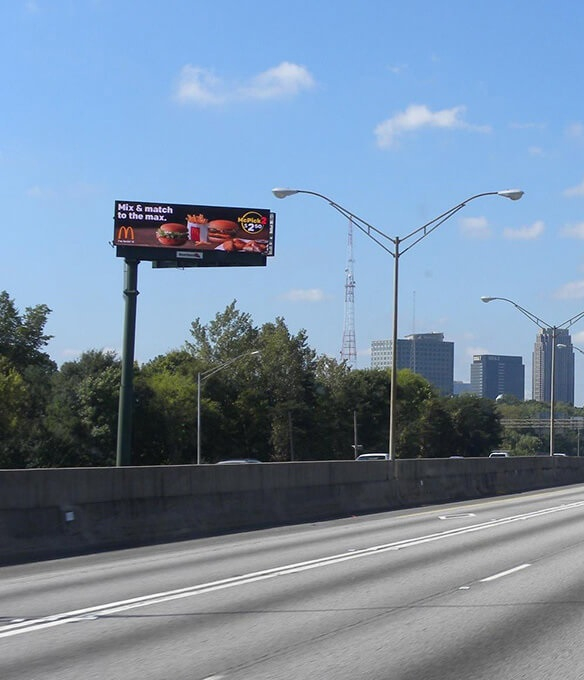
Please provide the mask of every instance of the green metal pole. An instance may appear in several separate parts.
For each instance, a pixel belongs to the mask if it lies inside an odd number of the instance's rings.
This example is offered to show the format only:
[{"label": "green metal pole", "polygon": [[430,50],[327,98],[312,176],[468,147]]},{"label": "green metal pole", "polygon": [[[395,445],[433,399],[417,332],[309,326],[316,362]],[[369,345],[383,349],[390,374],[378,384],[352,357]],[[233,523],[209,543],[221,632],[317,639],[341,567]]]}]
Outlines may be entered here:
[{"label": "green metal pole", "polygon": [[138,266],[139,260],[125,259],[125,279],[124,286],[125,310],[122,353],[121,379],[119,399],[116,466],[123,466],[130,465],[133,405],[133,374],[135,339],[137,299],[139,292],[137,288]]},{"label": "green metal pole", "polygon": [[201,465],[201,372],[198,372],[197,375],[197,447],[196,451],[197,461],[197,465]]}]

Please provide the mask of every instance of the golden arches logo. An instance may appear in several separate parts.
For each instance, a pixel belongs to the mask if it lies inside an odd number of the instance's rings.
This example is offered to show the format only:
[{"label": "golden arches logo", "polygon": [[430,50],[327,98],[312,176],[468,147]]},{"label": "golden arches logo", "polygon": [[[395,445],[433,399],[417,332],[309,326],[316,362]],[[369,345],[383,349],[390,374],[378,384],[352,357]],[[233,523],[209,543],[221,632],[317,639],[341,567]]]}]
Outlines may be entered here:
[{"label": "golden arches logo", "polygon": [[118,230],[118,240],[129,240],[134,241],[135,237],[134,228],[130,226],[121,226]]}]

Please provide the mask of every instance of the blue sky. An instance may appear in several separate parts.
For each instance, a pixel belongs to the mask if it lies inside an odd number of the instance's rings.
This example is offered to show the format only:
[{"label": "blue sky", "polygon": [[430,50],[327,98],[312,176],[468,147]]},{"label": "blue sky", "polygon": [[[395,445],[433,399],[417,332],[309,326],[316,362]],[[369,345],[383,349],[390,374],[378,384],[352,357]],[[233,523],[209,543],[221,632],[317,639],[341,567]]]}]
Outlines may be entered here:
[{"label": "blue sky", "polygon": [[[147,3],[118,0],[10,0],[0,8],[3,97],[0,132],[4,260],[0,282],[21,308],[45,302],[52,310],[47,329],[54,336],[48,351],[59,364],[89,349],[121,349],[123,264],[111,247],[114,200],[268,208],[277,213],[276,253],[265,268],[154,270],[146,261],[140,264],[136,357],[141,363],[184,343],[193,319],[210,320],[233,300],[259,324],[283,316],[292,332],[304,328],[315,350],[339,358],[343,331],[347,222],[323,200],[302,194],[277,201],[270,189],[284,185],[325,194],[389,235],[401,237],[474,194],[521,187],[526,195],[516,203],[494,195],[475,200],[400,259],[399,337],[415,332],[441,332],[455,344],[455,379],[468,381],[473,353],[522,355],[530,394],[531,356],[537,328],[509,304],[481,304],[481,295],[511,298],[547,323],[559,325],[584,310],[584,111],[578,74],[584,30],[584,5],[575,2],[509,1],[304,1],[174,0]],[[393,259],[362,233],[354,233],[355,316],[358,368],[369,367],[370,341],[390,337]],[[582,405],[584,357],[576,353],[576,405]],[[574,342],[584,347],[584,320],[571,328]]]}]

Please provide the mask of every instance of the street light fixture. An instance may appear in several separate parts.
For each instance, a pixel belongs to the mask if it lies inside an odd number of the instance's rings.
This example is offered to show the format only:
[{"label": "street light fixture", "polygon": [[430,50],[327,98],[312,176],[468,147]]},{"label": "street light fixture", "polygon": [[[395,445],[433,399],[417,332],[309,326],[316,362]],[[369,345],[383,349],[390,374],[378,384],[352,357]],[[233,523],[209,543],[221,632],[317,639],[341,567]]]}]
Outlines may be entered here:
[{"label": "street light fixture", "polygon": [[542,330],[550,330],[552,335],[551,354],[550,383],[550,412],[549,435],[549,455],[553,457],[554,451],[555,423],[555,371],[556,348],[566,346],[557,342],[557,333],[559,329],[566,330],[584,317],[584,311],[578,314],[561,324],[552,326],[541,319],[512,300],[502,297],[481,296],[481,302],[488,303],[494,300],[500,300],[508,303],[512,305],[525,316],[538,326]]},{"label": "street light fixture", "polygon": [[[296,194],[307,194],[323,199],[338,212],[345,217],[352,220],[354,225],[394,258],[393,285],[393,313],[390,397],[389,436],[389,460],[395,460],[396,403],[397,385],[397,350],[398,318],[398,292],[399,258],[406,252],[472,201],[480,197],[495,195],[504,197],[514,201],[520,199],[524,192],[518,189],[488,192],[477,194],[460,203],[423,225],[415,229],[403,237],[391,237],[321,193],[307,190],[286,188],[275,188],[271,191],[276,198],[284,198]],[[410,239],[414,239],[401,251],[400,245]]]},{"label": "street light fixture", "polygon": [[196,448],[197,458],[197,465],[201,465],[201,385],[203,381],[212,375],[226,368],[238,360],[246,357],[260,354],[259,350],[246,352],[239,355],[221,364],[203,372],[198,372],[197,377],[197,444]]}]

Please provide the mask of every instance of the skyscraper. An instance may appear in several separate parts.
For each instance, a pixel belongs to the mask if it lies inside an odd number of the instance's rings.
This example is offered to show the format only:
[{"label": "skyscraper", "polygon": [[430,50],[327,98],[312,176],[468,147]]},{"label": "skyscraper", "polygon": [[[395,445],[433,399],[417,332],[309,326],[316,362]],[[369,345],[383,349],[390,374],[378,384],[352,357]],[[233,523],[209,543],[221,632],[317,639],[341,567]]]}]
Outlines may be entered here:
[{"label": "skyscraper", "polygon": [[495,399],[500,395],[512,395],[522,400],[524,399],[525,385],[525,369],[521,356],[479,355],[474,355],[471,367],[471,392],[477,396]]},{"label": "skyscraper", "polygon": [[[407,368],[422,376],[438,389],[442,395],[453,395],[454,353],[454,342],[444,342],[444,333],[424,333],[410,335],[403,339],[398,339],[397,369]],[[371,342],[371,368],[386,368],[391,367],[392,349],[390,340],[377,340]]]},{"label": "skyscraper", "polygon": [[[568,329],[555,328],[555,381],[554,398],[556,402],[562,402],[572,405],[574,404],[574,352]],[[552,348],[554,329],[550,328],[539,330],[536,340],[533,353],[532,384],[532,397],[535,401],[550,402],[551,392]]]}]

